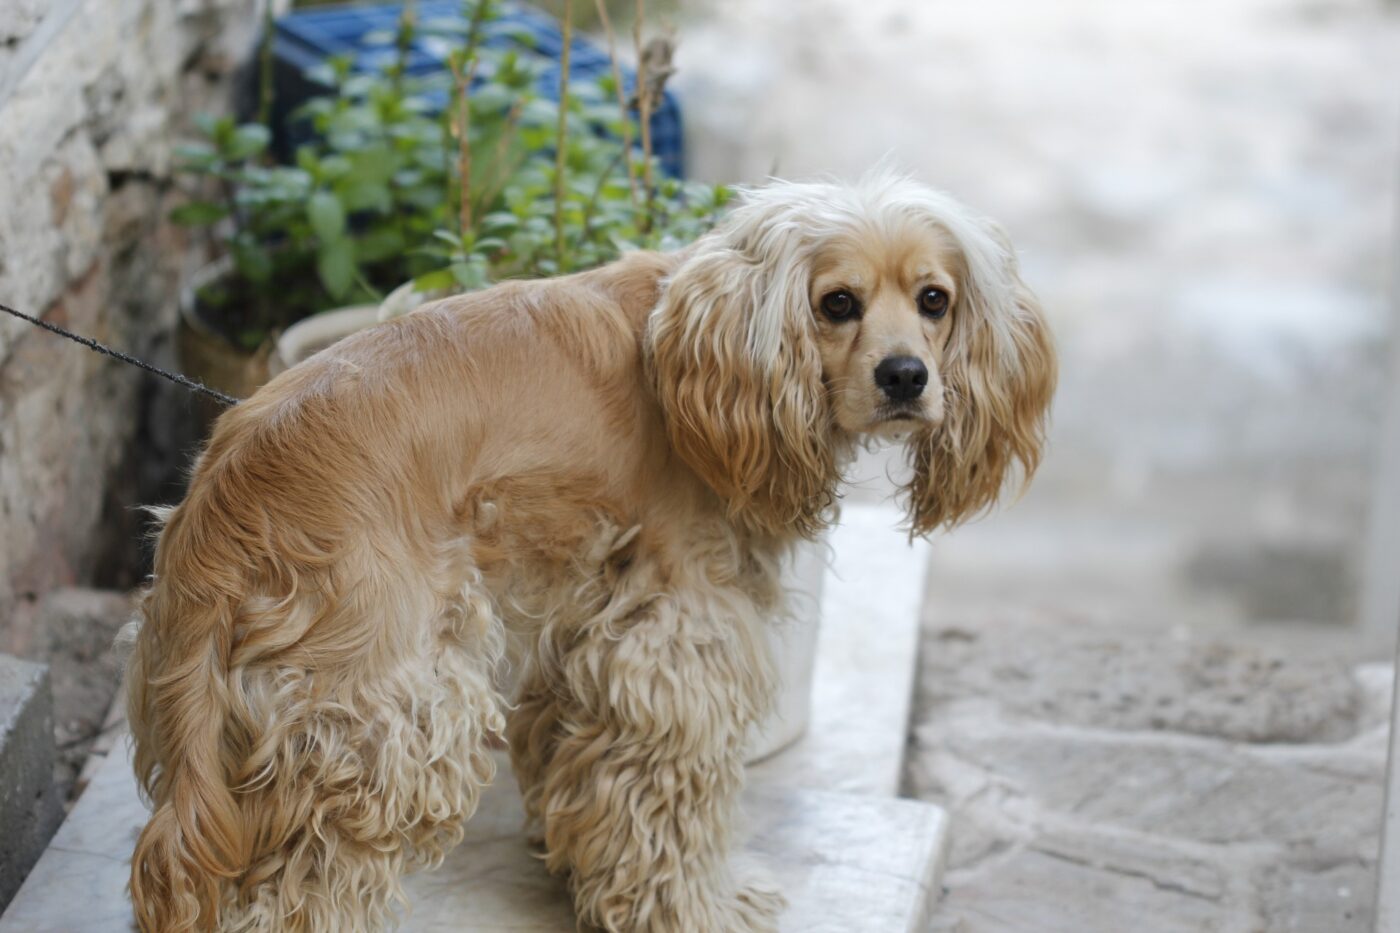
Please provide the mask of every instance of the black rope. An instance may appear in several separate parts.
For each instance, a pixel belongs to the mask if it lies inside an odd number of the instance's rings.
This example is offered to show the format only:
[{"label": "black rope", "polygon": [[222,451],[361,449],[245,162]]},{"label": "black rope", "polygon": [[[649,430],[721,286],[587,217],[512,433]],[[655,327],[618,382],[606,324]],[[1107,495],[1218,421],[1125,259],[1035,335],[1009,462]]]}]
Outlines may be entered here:
[{"label": "black rope", "polygon": [[226,405],[237,405],[239,400],[210,388],[201,383],[176,373],[168,372],[122,352],[106,346],[90,338],[79,335],[53,324],[0,304],[0,310],[37,326],[77,342],[96,352],[102,353],[160,376],[186,388],[206,395]]}]

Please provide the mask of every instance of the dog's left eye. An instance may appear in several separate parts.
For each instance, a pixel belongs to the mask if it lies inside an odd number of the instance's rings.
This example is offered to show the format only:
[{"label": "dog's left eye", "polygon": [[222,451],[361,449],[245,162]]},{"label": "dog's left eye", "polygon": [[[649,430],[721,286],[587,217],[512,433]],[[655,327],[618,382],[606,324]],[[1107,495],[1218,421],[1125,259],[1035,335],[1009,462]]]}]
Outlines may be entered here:
[{"label": "dog's left eye", "polygon": [[941,318],[946,315],[949,307],[949,298],[947,293],[941,289],[934,287],[926,287],[919,293],[918,300],[919,308],[921,312],[935,319]]}]

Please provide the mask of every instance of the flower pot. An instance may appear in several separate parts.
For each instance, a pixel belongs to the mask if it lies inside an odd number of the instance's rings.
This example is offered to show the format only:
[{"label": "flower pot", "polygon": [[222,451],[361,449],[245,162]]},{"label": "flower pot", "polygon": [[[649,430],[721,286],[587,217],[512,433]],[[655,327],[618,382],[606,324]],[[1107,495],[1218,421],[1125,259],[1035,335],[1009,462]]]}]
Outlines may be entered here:
[{"label": "flower pot", "polygon": [[768,634],[778,685],[774,706],[768,715],[750,734],[746,762],[752,763],[765,759],[790,745],[805,733],[810,717],[813,678],[828,546],[823,539],[815,542],[803,541],[794,550],[785,563],[782,580],[789,597],[789,618],[770,625]]},{"label": "flower pot", "polygon": [[[176,332],[176,351],[182,373],[213,389],[238,399],[246,398],[269,378],[268,359],[271,347],[268,341],[254,351],[240,347],[220,331],[209,308],[197,298],[201,289],[232,273],[232,264],[226,257],[201,267],[180,292],[179,317]],[[217,412],[217,403],[201,397],[199,401]]]},{"label": "flower pot", "polygon": [[277,338],[274,351],[269,360],[269,375],[275,375],[299,363],[343,338],[378,322],[379,309],[378,305],[362,305],[321,312],[305,318],[289,327]]}]

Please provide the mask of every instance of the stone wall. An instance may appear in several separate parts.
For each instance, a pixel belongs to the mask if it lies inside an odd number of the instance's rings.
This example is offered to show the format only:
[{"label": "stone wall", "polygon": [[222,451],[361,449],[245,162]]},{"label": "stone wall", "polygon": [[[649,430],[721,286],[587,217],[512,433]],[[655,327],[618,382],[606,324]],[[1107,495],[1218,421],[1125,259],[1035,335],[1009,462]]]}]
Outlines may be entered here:
[{"label": "stone wall", "polygon": [[[170,365],[178,283],[199,259],[166,217],[174,198],[171,150],[197,111],[227,109],[234,71],[252,50],[262,0],[0,0],[0,301],[156,362]],[[39,598],[51,588],[77,582],[127,583],[139,563],[141,517],[132,507],[171,492],[160,485],[183,464],[193,440],[178,426],[191,424],[192,400],[142,373],[6,316],[0,322],[0,648],[24,655],[34,639],[28,621]]]}]

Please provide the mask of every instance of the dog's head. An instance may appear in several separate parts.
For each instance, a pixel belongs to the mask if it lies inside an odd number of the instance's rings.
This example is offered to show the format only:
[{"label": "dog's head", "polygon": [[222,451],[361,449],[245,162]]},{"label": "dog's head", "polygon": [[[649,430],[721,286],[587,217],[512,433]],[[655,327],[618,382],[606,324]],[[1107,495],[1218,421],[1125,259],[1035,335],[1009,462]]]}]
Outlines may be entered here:
[{"label": "dog's head", "polygon": [[780,183],[750,191],[720,226],[697,243],[670,281],[648,327],[647,357],[651,378],[666,414],[670,439],[680,454],[728,503],[733,517],[762,532],[813,534],[827,523],[845,450],[862,436],[905,436],[914,473],[906,489],[912,529],[919,534],[954,525],[993,504],[1016,465],[1027,480],[1039,462],[1045,418],[1057,375],[1054,352],[1039,305],[1019,279],[1014,253],[998,228],[943,194],[883,171],[854,186]]}]

